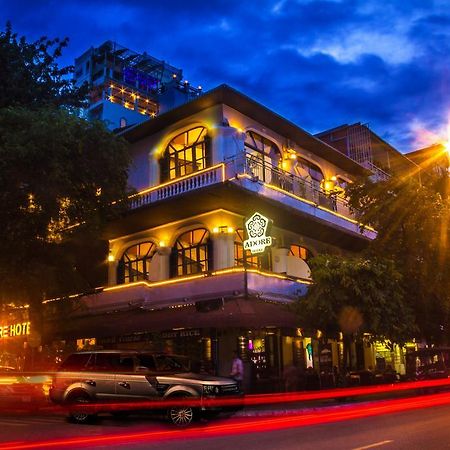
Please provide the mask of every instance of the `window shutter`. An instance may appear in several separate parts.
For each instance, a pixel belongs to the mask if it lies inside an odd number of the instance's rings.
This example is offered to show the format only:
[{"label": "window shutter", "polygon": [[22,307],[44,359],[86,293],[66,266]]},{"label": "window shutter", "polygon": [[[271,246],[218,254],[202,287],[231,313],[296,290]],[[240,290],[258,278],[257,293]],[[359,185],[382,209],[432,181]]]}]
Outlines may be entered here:
[{"label": "window shutter", "polygon": [[169,152],[167,148],[160,160],[160,182],[163,183],[169,180]]},{"label": "window shutter", "polygon": [[176,242],[175,244],[172,248],[169,260],[169,269],[170,277],[172,278],[177,276],[178,275],[177,270],[178,250],[177,252]]},{"label": "window shutter", "polygon": [[204,139],[205,153],[206,167],[211,167],[213,163],[212,152],[212,141],[210,136],[206,135]]}]

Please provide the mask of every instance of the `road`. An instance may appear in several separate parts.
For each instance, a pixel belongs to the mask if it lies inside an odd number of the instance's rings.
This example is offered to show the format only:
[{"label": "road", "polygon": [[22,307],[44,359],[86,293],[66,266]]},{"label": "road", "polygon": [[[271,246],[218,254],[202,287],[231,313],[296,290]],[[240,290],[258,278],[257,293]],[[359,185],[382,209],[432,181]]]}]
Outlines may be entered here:
[{"label": "road", "polygon": [[[204,449],[225,450],[231,449],[260,450],[284,449],[289,450],[328,450],[403,449],[407,450],[450,449],[450,404],[445,404],[423,408],[417,403],[410,410],[391,413],[385,413],[396,408],[387,402],[374,402],[370,404],[326,408],[308,413],[288,415],[230,418],[217,419],[186,429],[175,429],[154,417],[143,415],[120,419],[105,416],[95,425],[83,425],[68,424],[62,415],[16,416],[0,417],[0,449],[70,448],[172,450],[200,450]],[[376,415],[354,419],[347,417],[367,415],[367,411]],[[432,396],[425,397],[433,400]]]}]

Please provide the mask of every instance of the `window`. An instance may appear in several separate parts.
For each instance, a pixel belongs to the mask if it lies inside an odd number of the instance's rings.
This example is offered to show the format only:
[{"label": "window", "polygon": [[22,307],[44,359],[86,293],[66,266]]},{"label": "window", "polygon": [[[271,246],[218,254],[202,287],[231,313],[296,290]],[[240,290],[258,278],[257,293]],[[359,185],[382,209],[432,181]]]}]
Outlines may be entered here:
[{"label": "window", "polygon": [[205,229],[200,228],[184,233],[176,240],[172,255],[172,276],[188,275],[197,273],[206,272],[209,270],[209,259],[210,255],[209,242],[209,232]]},{"label": "window", "polygon": [[310,250],[302,246],[294,244],[290,246],[290,250],[289,254],[293,256],[297,257],[307,262],[313,257],[313,256]]},{"label": "window", "polygon": [[[248,249],[245,253],[245,262],[247,267],[250,268],[263,269],[270,270],[270,254],[271,250],[269,248],[264,254],[256,255],[252,255]],[[243,242],[245,239],[244,229],[237,229],[235,233],[234,248],[234,265],[240,267],[244,267],[244,257]]]},{"label": "window", "polygon": [[66,371],[83,371],[87,370],[89,360],[94,359],[95,355],[91,353],[76,353],[69,356],[61,366],[59,370]]},{"label": "window", "polygon": [[250,168],[255,176],[265,182],[271,182],[271,166],[278,167],[281,156],[280,150],[275,143],[253,131],[246,132],[245,147]]},{"label": "window", "polygon": [[165,151],[160,163],[161,167],[161,181],[166,181],[171,180],[188,175],[206,168],[208,163],[209,156],[207,151],[206,138],[207,129],[203,127],[197,127],[180,134],[171,140]]},{"label": "window", "polygon": [[122,117],[121,119],[120,117],[120,128],[125,128],[127,126],[127,122],[126,118]]},{"label": "window", "polygon": [[129,283],[142,280],[149,280],[150,264],[151,260],[156,250],[156,245],[151,242],[143,242],[128,248],[123,255],[119,262],[118,269],[118,283]]},{"label": "window", "polygon": [[297,164],[295,170],[300,177],[305,178],[310,178],[313,183],[318,187],[324,178],[323,173],[319,166],[301,157],[297,157]]}]

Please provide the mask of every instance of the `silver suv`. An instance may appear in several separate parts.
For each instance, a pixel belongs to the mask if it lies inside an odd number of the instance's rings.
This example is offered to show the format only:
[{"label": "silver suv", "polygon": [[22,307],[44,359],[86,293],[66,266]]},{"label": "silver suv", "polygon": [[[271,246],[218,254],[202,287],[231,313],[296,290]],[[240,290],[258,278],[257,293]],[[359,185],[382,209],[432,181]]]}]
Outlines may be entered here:
[{"label": "silver suv", "polygon": [[[164,408],[170,421],[177,425],[188,425],[197,417],[206,412],[219,412],[225,409],[238,409],[242,394],[235,380],[190,372],[186,367],[182,358],[166,354],[115,350],[74,353],[66,359],[54,376],[50,393],[51,401],[68,407],[70,419],[77,423],[86,423],[91,421],[97,413],[110,410],[115,414],[124,414],[128,410],[119,408],[122,402],[135,406],[140,401],[166,401],[168,406]],[[213,398],[231,396],[236,398],[231,407],[224,408],[207,402]],[[115,406],[108,408],[107,404]]]}]

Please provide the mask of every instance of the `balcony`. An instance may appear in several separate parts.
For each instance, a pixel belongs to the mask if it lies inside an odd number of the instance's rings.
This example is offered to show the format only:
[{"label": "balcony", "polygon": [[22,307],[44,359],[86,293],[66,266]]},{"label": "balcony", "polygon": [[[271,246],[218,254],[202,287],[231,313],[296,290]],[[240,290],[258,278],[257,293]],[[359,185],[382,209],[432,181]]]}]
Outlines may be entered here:
[{"label": "balcony", "polygon": [[225,181],[224,164],[220,164],[213,167],[200,171],[194,173],[187,176],[140,192],[130,197],[130,208],[134,209],[154,203],[158,201],[167,199],[190,192]]},{"label": "balcony", "polygon": [[[179,198],[184,194],[193,193],[200,189],[214,186],[217,188],[225,182],[259,196],[280,203],[286,207],[291,208],[313,220],[318,220],[325,226],[334,228],[338,227],[354,235],[362,236],[368,239],[375,239],[376,231],[368,227],[361,232],[359,223],[355,219],[345,199],[334,193],[327,193],[311,181],[281,169],[248,153],[243,152],[220,164],[135,194],[130,199],[130,208],[134,210],[163,200]],[[224,199],[232,200],[224,195]],[[223,202],[222,207],[227,207]]]}]

